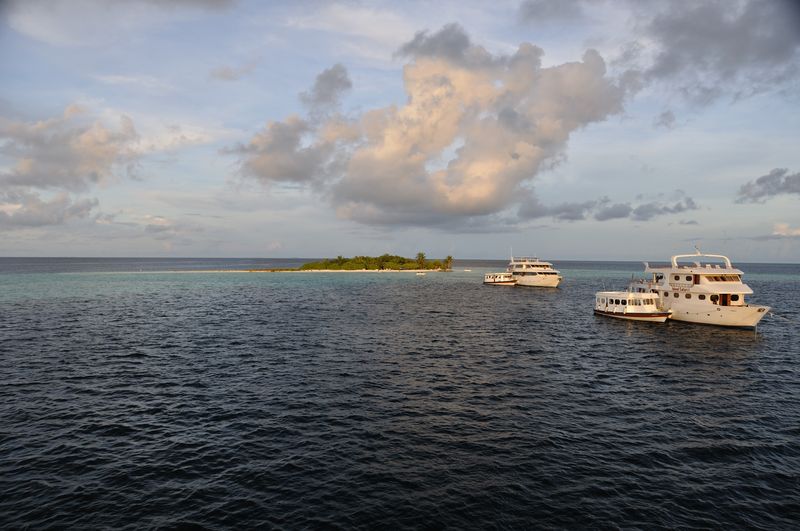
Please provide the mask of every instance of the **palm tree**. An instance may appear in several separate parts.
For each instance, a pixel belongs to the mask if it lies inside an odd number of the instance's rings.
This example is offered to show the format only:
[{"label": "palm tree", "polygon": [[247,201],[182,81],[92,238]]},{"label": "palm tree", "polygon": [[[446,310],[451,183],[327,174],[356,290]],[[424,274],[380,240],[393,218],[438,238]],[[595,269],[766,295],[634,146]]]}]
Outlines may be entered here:
[{"label": "palm tree", "polygon": [[416,261],[419,269],[424,269],[425,267],[425,255],[423,252],[419,252],[416,257]]},{"label": "palm tree", "polygon": [[445,270],[451,270],[452,268],[453,257],[449,255],[445,258],[444,262],[444,266]]}]

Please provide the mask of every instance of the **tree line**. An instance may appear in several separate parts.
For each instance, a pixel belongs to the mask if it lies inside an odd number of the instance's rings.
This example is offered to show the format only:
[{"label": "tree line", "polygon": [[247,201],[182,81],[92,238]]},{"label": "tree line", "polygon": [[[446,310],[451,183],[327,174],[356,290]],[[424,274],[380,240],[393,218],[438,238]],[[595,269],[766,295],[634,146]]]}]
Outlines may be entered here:
[{"label": "tree line", "polygon": [[408,258],[396,255],[385,254],[377,257],[363,256],[357,256],[350,258],[339,256],[333,259],[325,259],[321,261],[305,263],[301,266],[299,270],[313,270],[317,269],[330,270],[410,270],[418,269],[433,270],[448,270],[452,269],[453,256],[448,256],[442,260],[436,259],[430,260],[421,252],[414,258]]}]

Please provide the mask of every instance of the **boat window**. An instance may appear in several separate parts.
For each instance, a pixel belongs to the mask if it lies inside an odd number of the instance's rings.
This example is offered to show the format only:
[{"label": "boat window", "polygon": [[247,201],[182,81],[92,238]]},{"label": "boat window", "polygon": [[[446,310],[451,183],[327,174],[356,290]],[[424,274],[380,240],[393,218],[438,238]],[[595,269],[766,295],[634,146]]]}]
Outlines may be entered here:
[{"label": "boat window", "polygon": [[719,297],[718,295],[714,294],[715,295],[711,295],[710,298],[711,302],[715,303],[718,301]]},{"label": "boat window", "polygon": [[739,296],[738,294],[734,294],[730,296],[731,301],[737,301],[739,300]]},{"label": "boat window", "polygon": [[622,302],[621,300],[622,305],[626,305],[627,301],[623,299]]},{"label": "boat window", "polygon": [[692,276],[690,275],[688,275],[685,277],[686,281],[690,281],[692,280]]},{"label": "boat window", "polygon": [[679,297],[679,293],[675,292],[674,294],[674,298],[678,298]]},{"label": "boat window", "polygon": [[698,295],[698,297],[700,300],[705,300],[706,298],[707,297],[703,294]]},{"label": "boat window", "polygon": [[680,279],[679,275],[674,275],[674,280],[677,281]]},{"label": "boat window", "polygon": [[664,292],[663,296],[664,295],[666,297],[668,297],[669,293],[668,295],[668,292]]},{"label": "boat window", "polygon": [[691,299],[691,295],[690,293],[686,293],[685,296],[686,299]]}]

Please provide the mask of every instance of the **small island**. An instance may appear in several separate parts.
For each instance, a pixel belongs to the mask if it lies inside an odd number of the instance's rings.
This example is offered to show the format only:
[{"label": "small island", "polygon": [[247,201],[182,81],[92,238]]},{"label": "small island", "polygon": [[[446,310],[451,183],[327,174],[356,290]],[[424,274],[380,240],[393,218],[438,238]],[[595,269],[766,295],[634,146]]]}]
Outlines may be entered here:
[{"label": "small island", "polygon": [[334,259],[325,259],[321,261],[303,264],[298,270],[303,271],[315,270],[336,271],[362,271],[366,270],[389,271],[449,271],[452,267],[453,257],[449,256],[441,260],[437,259],[431,260],[427,259],[424,253],[419,252],[414,259],[395,255],[385,254],[377,257],[363,256],[356,256],[352,258],[347,258],[340,256]]},{"label": "small island", "polygon": [[340,256],[336,258],[306,263],[296,269],[251,269],[250,272],[315,272],[338,271],[349,271],[353,272],[364,271],[409,272],[432,271],[452,271],[453,256],[448,256],[443,259],[427,259],[424,253],[420,252],[413,258],[408,258],[396,255],[385,254],[377,257],[363,256],[358,256],[347,258]]}]

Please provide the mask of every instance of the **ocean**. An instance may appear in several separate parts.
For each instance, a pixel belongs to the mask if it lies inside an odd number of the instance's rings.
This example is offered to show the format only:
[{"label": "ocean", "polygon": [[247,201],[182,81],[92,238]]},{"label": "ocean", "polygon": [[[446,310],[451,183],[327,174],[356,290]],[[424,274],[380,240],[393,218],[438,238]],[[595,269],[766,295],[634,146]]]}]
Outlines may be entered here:
[{"label": "ocean", "polygon": [[774,308],[754,332],[672,322],[662,324],[619,321],[593,315],[594,291],[624,288],[640,262],[554,262],[565,278],[559,290],[482,286],[482,274],[505,268],[505,262],[455,261],[455,272],[418,275],[403,273],[247,273],[199,271],[298,266],[307,259],[114,259],[0,258],[0,528],[276,528],[413,529],[626,528],[798,528],[800,517],[800,265],[738,264],[755,293],[749,300]]}]

